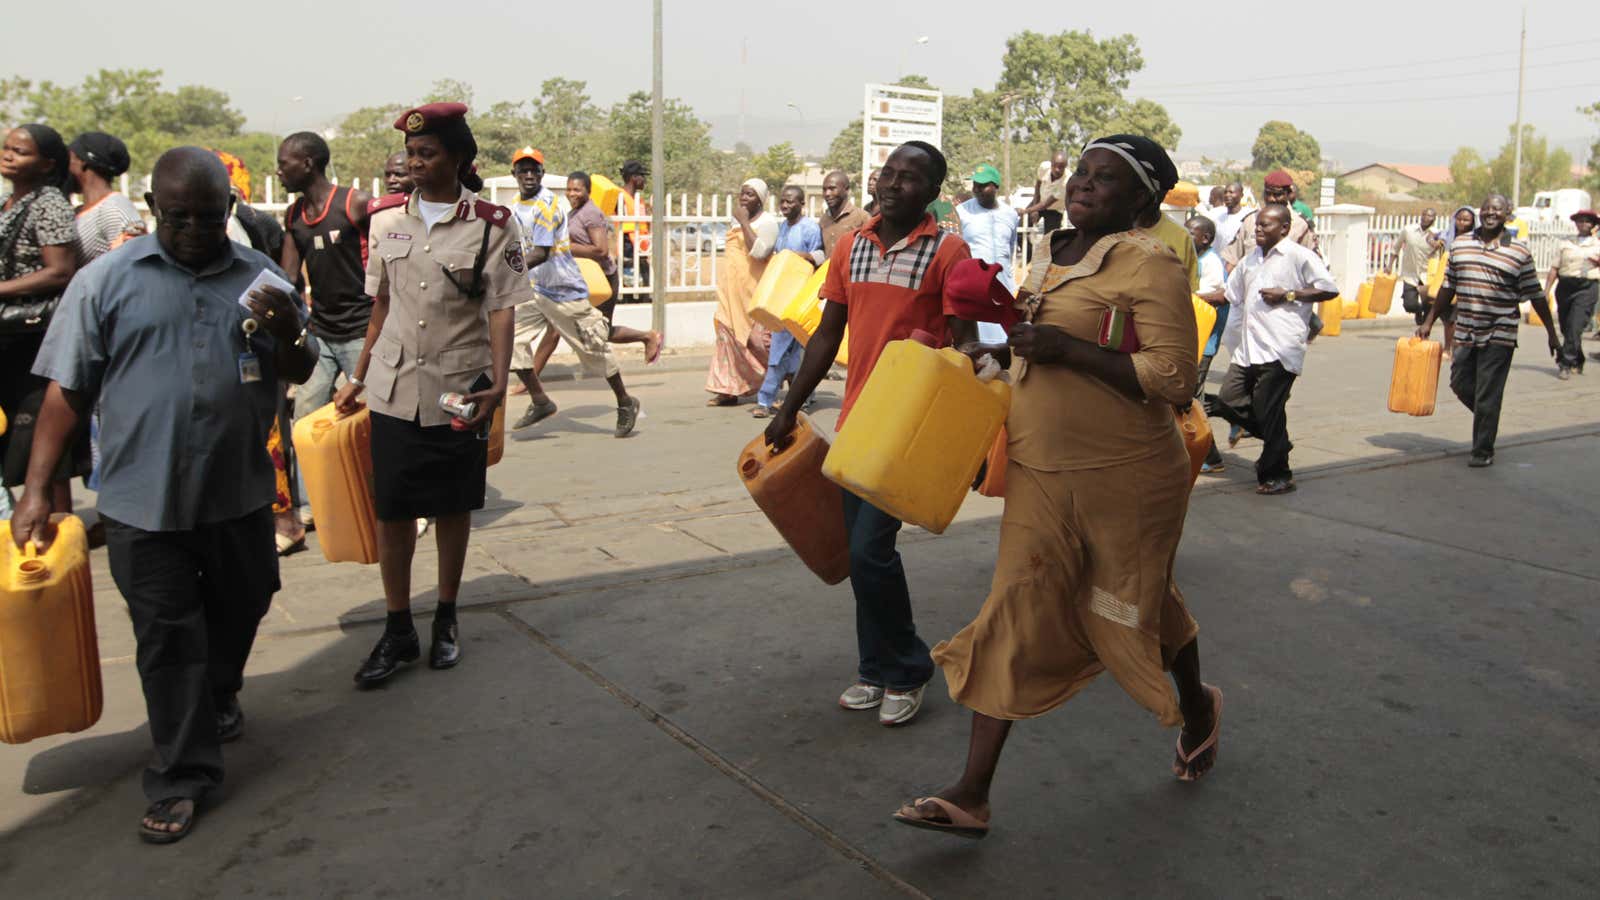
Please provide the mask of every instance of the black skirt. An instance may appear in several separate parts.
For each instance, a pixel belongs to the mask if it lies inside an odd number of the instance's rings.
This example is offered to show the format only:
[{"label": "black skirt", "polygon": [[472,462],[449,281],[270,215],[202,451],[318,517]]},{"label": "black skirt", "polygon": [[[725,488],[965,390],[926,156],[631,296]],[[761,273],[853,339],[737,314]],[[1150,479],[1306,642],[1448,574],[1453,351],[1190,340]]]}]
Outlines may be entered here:
[{"label": "black skirt", "polygon": [[[6,486],[17,487],[25,482],[36,417],[41,409],[49,381],[30,372],[43,341],[43,333],[0,337],[0,408],[7,421],[7,429],[0,436],[0,479]],[[75,436],[59,461],[52,482],[58,482],[89,474],[92,464],[88,419],[84,417]]]},{"label": "black skirt", "polygon": [[448,425],[423,427],[416,420],[408,421],[374,412],[371,416],[371,449],[374,483],[374,505],[378,520],[399,521],[456,514],[482,509],[485,501],[488,441],[480,439],[475,432],[457,432]]}]

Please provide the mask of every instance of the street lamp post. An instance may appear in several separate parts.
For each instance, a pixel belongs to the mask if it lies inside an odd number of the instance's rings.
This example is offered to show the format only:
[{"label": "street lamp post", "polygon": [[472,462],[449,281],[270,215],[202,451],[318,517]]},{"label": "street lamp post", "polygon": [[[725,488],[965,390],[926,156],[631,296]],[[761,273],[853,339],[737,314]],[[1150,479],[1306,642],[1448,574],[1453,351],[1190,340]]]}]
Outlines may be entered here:
[{"label": "street lamp post", "polygon": [[665,335],[665,307],[667,280],[667,236],[665,232],[664,134],[662,56],[663,40],[663,0],[653,0],[653,74],[651,132],[651,186],[652,200],[651,223],[651,267],[652,329]]},{"label": "street lamp post", "polygon": [[1003,176],[1005,184],[1005,189],[1008,193],[1012,188],[1011,163],[1010,157],[1012,129],[1012,105],[1017,96],[1016,92],[1004,94],[1001,98],[1004,114],[1003,155]]}]

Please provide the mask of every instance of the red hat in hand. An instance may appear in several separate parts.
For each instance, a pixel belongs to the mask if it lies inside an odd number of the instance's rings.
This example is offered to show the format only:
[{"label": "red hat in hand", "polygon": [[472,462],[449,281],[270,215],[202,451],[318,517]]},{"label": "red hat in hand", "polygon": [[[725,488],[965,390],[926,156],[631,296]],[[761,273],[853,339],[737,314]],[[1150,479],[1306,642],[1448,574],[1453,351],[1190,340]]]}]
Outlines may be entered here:
[{"label": "red hat in hand", "polygon": [[997,323],[1008,330],[1020,320],[1020,315],[1015,306],[1015,298],[998,278],[1003,269],[1001,263],[987,263],[977,258],[968,258],[955,263],[946,279],[945,294],[955,316],[969,321]]}]

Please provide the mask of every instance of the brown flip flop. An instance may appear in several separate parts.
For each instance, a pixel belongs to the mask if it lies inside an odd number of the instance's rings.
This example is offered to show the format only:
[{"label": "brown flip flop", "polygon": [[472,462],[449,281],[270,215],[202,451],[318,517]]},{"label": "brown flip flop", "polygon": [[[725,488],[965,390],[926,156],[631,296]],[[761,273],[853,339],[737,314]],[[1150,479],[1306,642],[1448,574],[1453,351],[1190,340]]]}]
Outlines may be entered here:
[{"label": "brown flip flop", "polygon": [[[917,828],[945,833],[969,839],[983,839],[989,832],[989,823],[981,820],[952,803],[939,797],[917,798],[893,814],[893,818],[900,823]],[[918,808],[921,804],[930,802],[939,807],[944,816],[943,820],[925,816]]]}]

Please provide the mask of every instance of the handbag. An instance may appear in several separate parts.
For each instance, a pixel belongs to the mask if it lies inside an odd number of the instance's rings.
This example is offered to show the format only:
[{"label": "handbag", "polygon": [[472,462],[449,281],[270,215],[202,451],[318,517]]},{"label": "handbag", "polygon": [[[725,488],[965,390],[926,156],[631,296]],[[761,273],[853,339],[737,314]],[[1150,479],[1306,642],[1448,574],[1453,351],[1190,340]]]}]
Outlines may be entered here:
[{"label": "handbag", "polygon": [[[61,299],[59,294],[47,297],[30,296],[10,298],[0,302],[0,335],[17,335],[42,333],[46,331]],[[15,277],[15,264],[14,253],[21,234],[27,224],[35,198],[31,196],[23,202],[23,207],[15,220],[16,226],[0,245],[0,258],[3,262],[4,270],[0,275],[0,281],[9,281]]]}]

